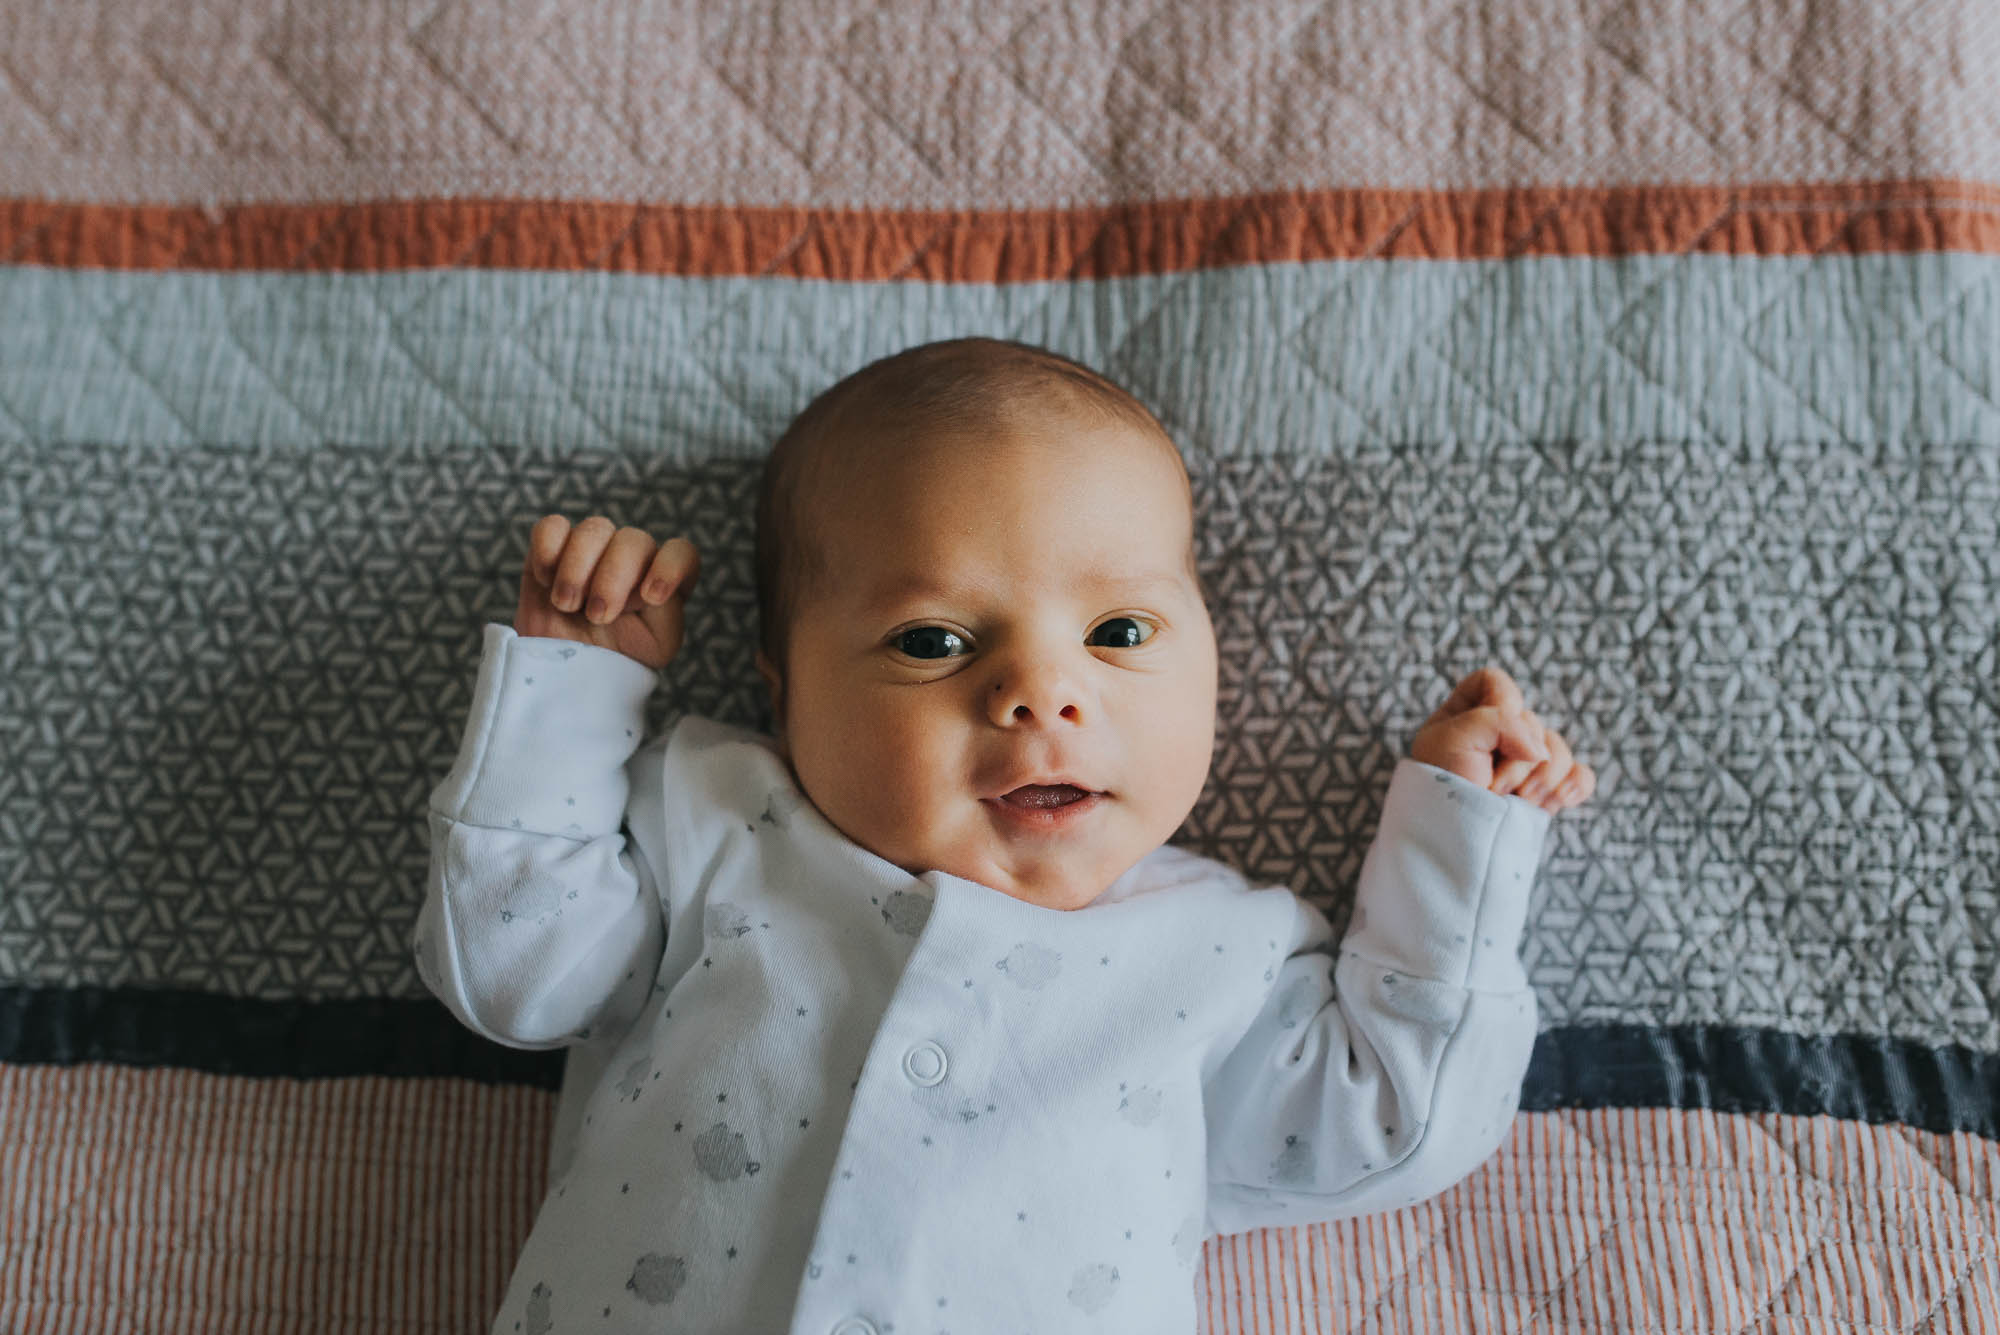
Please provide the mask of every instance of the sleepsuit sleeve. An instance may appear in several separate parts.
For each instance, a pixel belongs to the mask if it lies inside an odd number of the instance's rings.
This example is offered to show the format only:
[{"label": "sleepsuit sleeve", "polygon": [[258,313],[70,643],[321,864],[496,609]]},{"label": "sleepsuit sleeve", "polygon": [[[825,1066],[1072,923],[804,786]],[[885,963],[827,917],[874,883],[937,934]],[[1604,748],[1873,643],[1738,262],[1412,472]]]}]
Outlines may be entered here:
[{"label": "sleepsuit sleeve", "polygon": [[482,659],[456,763],[428,797],[430,855],[425,898],[411,941],[420,977],[465,1025],[493,1041],[517,1048],[555,1049],[631,1020],[645,1001],[663,953],[664,927],[656,876],[622,827],[631,781],[628,765],[642,745],[645,703],[658,681],[657,672],[615,651],[559,639],[519,636],[508,626],[490,622],[483,630]]},{"label": "sleepsuit sleeve", "polygon": [[1437,767],[1405,759],[1393,774],[1376,837],[1364,860],[1348,935],[1335,953],[1324,915],[1298,899],[1291,949],[1253,1022],[1205,1082],[1211,1233],[1320,1222],[1413,1203],[1447,1189],[1493,1153],[1511,1122],[1537,1030],[1534,997],[1517,954],[1530,891],[1551,815],[1523,798],[1497,795]]}]

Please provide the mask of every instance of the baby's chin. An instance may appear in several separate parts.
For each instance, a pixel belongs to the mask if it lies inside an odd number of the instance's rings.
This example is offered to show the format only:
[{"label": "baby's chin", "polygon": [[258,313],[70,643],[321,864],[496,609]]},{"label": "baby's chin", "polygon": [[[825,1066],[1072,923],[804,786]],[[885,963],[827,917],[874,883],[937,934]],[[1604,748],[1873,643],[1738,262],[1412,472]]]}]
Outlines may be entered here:
[{"label": "baby's chin", "polygon": [[1052,884],[1032,883],[1007,887],[992,887],[1009,896],[1045,908],[1058,911],[1073,911],[1086,907],[1097,899],[1109,885],[1109,880],[1100,884],[1093,881],[1065,879]]},{"label": "baby's chin", "polygon": [[1101,857],[1093,858],[1078,854],[1074,856],[1049,855],[1026,863],[956,856],[897,864],[916,875],[928,870],[940,871],[1039,907],[1060,911],[1074,911],[1088,906],[1103,894],[1125,868],[1107,872]]}]

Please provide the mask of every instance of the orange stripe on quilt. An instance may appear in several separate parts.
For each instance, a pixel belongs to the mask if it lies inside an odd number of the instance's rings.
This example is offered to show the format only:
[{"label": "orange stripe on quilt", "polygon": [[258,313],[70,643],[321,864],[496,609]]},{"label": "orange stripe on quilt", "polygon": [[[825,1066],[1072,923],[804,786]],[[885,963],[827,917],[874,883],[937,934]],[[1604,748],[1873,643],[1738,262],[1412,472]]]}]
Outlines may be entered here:
[{"label": "orange stripe on quilt", "polygon": [[1819,185],[1526,188],[1444,191],[1338,189],[1057,210],[922,211],[636,205],[624,203],[457,199],[346,204],[247,204],[216,208],[0,200],[0,259],[16,264],[69,268],[378,272],[449,267],[621,272],[701,277],[763,275],[809,279],[1002,283],[1111,278],[1253,264],[1363,258],[1453,260],[1687,252],[1765,255],[1954,251],[2000,254],[2000,186],[1947,180]]},{"label": "orange stripe on quilt", "polygon": [[[1197,1308],[1212,1333],[1498,1329],[1747,1329],[1761,1324],[2000,1329],[2000,1142],[1832,1119],[1645,1109],[1521,1114],[1496,1154],[1459,1185],[1418,1206],[1357,1219],[1209,1238],[1196,1265]],[[0,1329],[16,1335],[105,1330],[483,1330],[499,1301],[544,1191],[554,1092],[449,1079],[254,1080],[166,1068],[0,1065]]]}]

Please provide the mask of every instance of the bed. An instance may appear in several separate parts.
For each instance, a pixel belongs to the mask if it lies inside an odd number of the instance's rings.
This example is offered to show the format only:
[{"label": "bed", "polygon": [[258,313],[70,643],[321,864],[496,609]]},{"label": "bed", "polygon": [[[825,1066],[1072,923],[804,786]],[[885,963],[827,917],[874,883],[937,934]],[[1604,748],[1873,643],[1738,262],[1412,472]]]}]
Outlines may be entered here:
[{"label": "bed", "polygon": [[688,711],[768,728],[752,654],[751,508],[762,451],[815,390],[876,356],[925,339],[981,332],[1055,347],[1130,385],[1183,447],[1223,664],[1215,767],[1177,842],[1309,897],[1341,924],[1395,758],[1460,675],[1498,663],[1601,776],[1597,797],[1553,825],[1524,950],[1544,1018],[1519,1117],[1496,1155],[1441,1198],[1360,1221],[1208,1238],[1195,1282],[1208,1331],[2000,1331],[2000,84],[2000,17],[1985,1],[1586,0],[1265,3],[558,5],[0,4],[0,1331],[484,1331],[564,1139],[564,1057],[495,1047],[459,1027],[416,979],[409,944],[426,862],[424,800],[456,750],[485,620],[508,621],[528,525],[551,509],[688,535],[705,555],[687,643],[653,699],[655,729]]}]

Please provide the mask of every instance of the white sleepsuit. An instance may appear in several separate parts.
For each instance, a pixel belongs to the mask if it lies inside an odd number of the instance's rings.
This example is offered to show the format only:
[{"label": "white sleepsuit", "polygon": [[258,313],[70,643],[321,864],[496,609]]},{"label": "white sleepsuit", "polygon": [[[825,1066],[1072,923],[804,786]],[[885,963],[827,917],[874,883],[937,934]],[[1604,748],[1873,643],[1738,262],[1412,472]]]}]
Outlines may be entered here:
[{"label": "white sleepsuit", "polygon": [[1510,1123],[1536,1030],[1535,1002],[1515,952],[1550,815],[1412,759],[1398,763],[1363,870],[1350,932],[1336,950],[1325,915],[1285,888],[1254,888],[1227,866],[1168,845],[1145,857],[1084,910],[1050,911],[946,873],[909,874],[843,837],[802,794],[770,738],[693,715],[644,742],[644,705],[659,675],[612,650],[516,633],[488,623],[471,713],[455,766],[430,796],[431,865],[413,947],[423,981],[470,1028],[513,1048],[571,1047],[603,1074],[580,1093],[579,1118],[492,1326],[495,1332],[792,1332],[796,1335],[1194,1331],[1193,1268],[1206,1235],[1308,1223],[1399,1206],[1440,1192],[1489,1155]]}]

